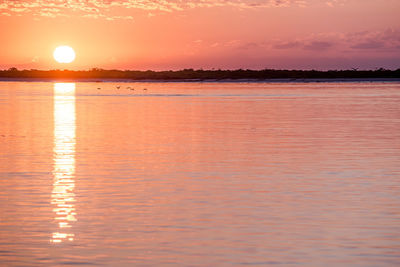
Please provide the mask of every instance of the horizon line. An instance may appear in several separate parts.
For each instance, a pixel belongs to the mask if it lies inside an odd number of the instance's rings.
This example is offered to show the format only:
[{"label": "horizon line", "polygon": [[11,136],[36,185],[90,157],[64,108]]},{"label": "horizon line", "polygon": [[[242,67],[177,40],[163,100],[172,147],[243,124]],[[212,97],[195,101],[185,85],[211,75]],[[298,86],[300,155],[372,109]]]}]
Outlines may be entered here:
[{"label": "horizon line", "polygon": [[346,69],[329,69],[325,70],[312,68],[313,69],[304,69],[276,68],[278,69],[272,68],[253,69],[251,68],[231,68],[233,69],[225,68],[188,68],[174,69],[156,70],[148,69],[144,70],[132,69],[117,69],[113,68],[109,69],[95,67],[87,69],[80,69],[76,70],[72,69],[33,69],[35,68],[27,69],[19,69],[16,67],[11,67],[7,69],[0,69],[1,72],[18,71],[59,71],[82,72],[86,72],[117,71],[126,72],[130,71],[141,72],[149,72],[147,71],[156,72],[170,72],[193,71],[210,71],[214,72],[219,71],[314,71],[319,72],[342,71],[400,71],[400,66],[396,68],[389,68],[377,67],[373,69],[348,68]]}]

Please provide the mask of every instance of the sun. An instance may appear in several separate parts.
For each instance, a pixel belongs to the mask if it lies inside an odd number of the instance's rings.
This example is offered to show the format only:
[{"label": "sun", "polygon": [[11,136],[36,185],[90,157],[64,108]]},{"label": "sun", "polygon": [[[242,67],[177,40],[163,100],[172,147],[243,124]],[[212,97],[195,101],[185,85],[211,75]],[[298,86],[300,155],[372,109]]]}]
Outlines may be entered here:
[{"label": "sun", "polygon": [[69,46],[67,46],[63,45],[65,46],[60,46],[55,49],[53,53],[53,56],[56,61],[60,63],[70,63],[74,60],[76,56],[74,50]]}]

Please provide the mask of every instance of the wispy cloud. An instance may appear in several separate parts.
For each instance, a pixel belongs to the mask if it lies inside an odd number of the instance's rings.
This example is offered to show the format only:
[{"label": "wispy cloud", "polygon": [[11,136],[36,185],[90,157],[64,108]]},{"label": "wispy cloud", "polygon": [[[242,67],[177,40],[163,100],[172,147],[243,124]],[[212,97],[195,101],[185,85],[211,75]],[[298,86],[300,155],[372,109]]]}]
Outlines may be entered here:
[{"label": "wispy cloud", "polygon": [[304,48],[304,49],[308,50],[317,51],[321,51],[326,50],[332,47],[334,44],[333,42],[323,41],[312,41],[312,42],[305,45]]},{"label": "wispy cloud", "polygon": [[356,49],[379,49],[384,47],[385,45],[385,43],[381,41],[380,41],[370,40],[372,41],[367,41],[355,44],[351,46],[351,48]]},{"label": "wispy cloud", "polygon": [[357,32],[349,34],[345,37],[350,45],[350,48],[355,49],[369,50],[373,49],[377,50],[382,49],[387,50],[400,49],[400,29],[394,29],[390,28],[383,31],[369,31]]},{"label": "wispy cloud", "polygon": [[340,50],[346,51],[351,50],[361,50],[359,51],[374,50],[384,52],[388,52],[400,49],[400,30],[390,28],[382,31],[372,31],[354,32],[345,34],[341,33],[330,33],[313,35],[307,36],[301,39],[291,40],[279,40],[272,44],[273,49],[286,50],[301,49],[315,52],[328,50],[334,48],[339,51]]},{"label": "wispy cloud", "polygon": [[274,45],[273,47],[276,49],[291,49],[300,47],[302,44],[298,41],[284,41],[286,42],[281,42]]},{"label": "wispy cloud", "polygon": [[196,8],[227,7],[234,7],[242,9],[263,8],[282,7],[294,5],[303,6],[310,0],[190,0],[186,1],[176,0],[94,0],[87,1],[79,0],[21,0],[17,1],[13,0],[0,0],[0,16],[8,14],[31,14],[35,16],[54,17],[70,15],[77,15],[92,18],[119,19],[132,19],[132,16],[113,16],[109,15],[113,9],[123,9],[128,10],[135,9],[156,12],[154,11],[165,12],[181,11]]}]

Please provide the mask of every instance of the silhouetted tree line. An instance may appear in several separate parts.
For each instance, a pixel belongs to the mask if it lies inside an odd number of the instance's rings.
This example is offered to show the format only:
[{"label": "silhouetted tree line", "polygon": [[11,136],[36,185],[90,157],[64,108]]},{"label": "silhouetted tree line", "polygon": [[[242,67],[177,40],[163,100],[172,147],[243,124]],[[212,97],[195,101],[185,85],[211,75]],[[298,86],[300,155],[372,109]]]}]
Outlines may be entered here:
[{"label": "silhouetted tree line", "polygon": [[186,69],[175,71],[153,71],[149,70],[145,71],[121,70],[107,70],[95,68],[85,71],[59,70],[19,70],[16,68],[11,68],[7,70],[0,70],[0,78],[30,78],[53,79],[118,79],[141,80],[213,80],[236,79],[254,79],[258,80],[269,79],[309,79],[362,78],[400,78],[400,69],[394,70],[390,70],[381,68],[374,70],[360,70],[356,69],[346,70],[331,70],[327,71],[309,70],[276,70],[272,69],[254,70],[247,69],[227,70],[220,70]]}]

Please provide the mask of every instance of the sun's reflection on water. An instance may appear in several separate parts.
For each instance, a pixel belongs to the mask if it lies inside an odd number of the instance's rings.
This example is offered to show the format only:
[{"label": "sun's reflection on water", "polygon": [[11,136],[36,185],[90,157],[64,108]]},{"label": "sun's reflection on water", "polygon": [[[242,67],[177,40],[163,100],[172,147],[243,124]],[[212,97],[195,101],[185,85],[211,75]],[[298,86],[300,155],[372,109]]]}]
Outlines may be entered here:
[{"label": "sun's reflection on water", "polygon": [[72,222],[76,221],[75,198],[74,188],[75,186],[75,155],[76,133],[75,93],[75,83],[54,83],[54,137],[53,158],[54,162],[53,175],[53,188],[51,198],[51,202],[55,216],[55,220],[58,225],[58,230],[52,233],[51,242],[56,243],[74,240],[74,234],[72,230]]}]

